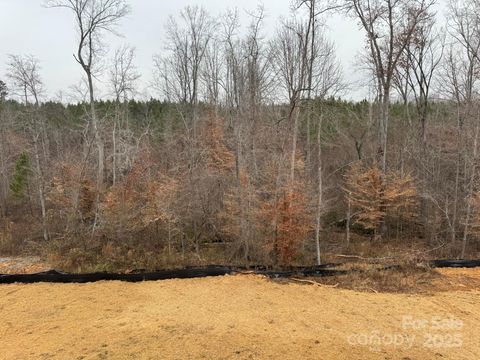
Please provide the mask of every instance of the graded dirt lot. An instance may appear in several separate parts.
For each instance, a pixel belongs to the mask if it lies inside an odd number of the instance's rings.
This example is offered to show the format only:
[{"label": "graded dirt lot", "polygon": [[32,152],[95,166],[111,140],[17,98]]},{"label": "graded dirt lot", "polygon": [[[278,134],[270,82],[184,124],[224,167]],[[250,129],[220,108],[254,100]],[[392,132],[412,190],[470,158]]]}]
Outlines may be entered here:
[{"label": "graded dirt lot", "polygon": [[[277,282],[255,275],[239,275],[206,278],[136,283],[104,282],[85,284],[62,284],[0,285],[0,359],[294,359],[476,359],[480,353],[480,290],[472,288],[467,291],[440,291],[429,294],[401,294],[361,292],[305,283]],[[454,277],[470,270],[448,270]]]}]

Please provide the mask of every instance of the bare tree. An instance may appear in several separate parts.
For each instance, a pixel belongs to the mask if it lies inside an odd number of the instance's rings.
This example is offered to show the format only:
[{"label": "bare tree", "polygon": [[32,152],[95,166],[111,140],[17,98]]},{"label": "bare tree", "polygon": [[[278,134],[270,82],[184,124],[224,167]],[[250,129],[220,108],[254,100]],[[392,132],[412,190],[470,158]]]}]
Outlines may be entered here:
[{"label": "bare tree", "polygon": [[[333,46],[323,36],[320,25],[317,20],[318,13],[315,9],[316,1],[303,2],[309,10],[307,21],[294,20],[284,23],[273,43],[273,58],[276,66],[275,70],[281,77],[280,81],[289,101],[289,110],[288,121],[292,128],[292,144],[289,181],[293,187],[295,176],[295,161],[297,154],[297,141],[298,123],[300,115],[300,109],[307,103],[307,132],[309,132],[310,122],[313,111],[310,107],[312,103],[312,97],[323,100],[327,94],[334,94],[336,90],[340,88],[340,71],[335,59]],[[322,179],[323,175],[320,137],[318,136],[317,193],[316,239],[317,263],[320,263],[320,247],[319,240],[323,187]],[[319,114],[317,131],[321,133],[321,127],[323,116]],[[307,136],[307,154],[309,154],[310,140]]]},{"label": "bare tree", "polygon": [[135,94],[136,84],[140,76],[134,63],[135,59],[135,49],[128,46],[124,46],[117,49],[115,52],[110,73],[110,83],[116,102],[125,102]]},{"label": "bare tree", "polygon": [[478,152],[478,140],[480,127],[479,123],[480,117],[480,112],[477,108],[477,117],[475,126],[474,131],[474,137],[473,141],[471,158],[468,164],[470,168],[470,177],[467,184],[466,205],[466,211],[465,216],[462,243],[461,249],[460,256],[463,259],[465,256],[467,242],[469,237],[472,225],[472,214],[473,216],[472,202],[474,198],[474,194],[477,181],[477,174]]},{"label": "bare tree", "polygon": [[4,117],[4,102],[8,94],[8,90],[7,86],[4,81],[0,80],[0,173],[1,177],[0,190],[0,201],[1,205],[0,208],[2,216],[5,216],[7,212],[7,206],[8,180],[7,173],[6,154],[6,150],[5,146],[6,142],[6,129]]},{"label": "bare tree", "polygon": [[239,20],[239,15],[237,10],[233,11],[228,11],[221,22],[223,32],[222,36],[224,45],[223,53],[225,58],[225,70],[224,77],[222,84],[225,96],[224,101],[225,106],[228,110],[227,113],[229,125],[233,130],[235,138],[235,169],[237,182],[240,181],[241,154],[242,142],[242,138],[241,134],[242,130],[239,123],[240,117],[240,94],[242,93],[243,75],[243,58],[241,50],[241,42],[238,36],[238,30],[240,25]]},{"label": "bare tree", "polygon": [[253,168],[256,177],[259,175],[258,161],[257,157],[257,133],[261,106],[269,99],[268,92],[274,93],[275,86],[268,58],[268,50],[262,33],[264,24],[265,13],[263,7],[259,6],[254,12],[249,12],[250,21],[246,35],[242,40],[240,44],[239,55],[241,60],[237,62],[237,85],[239,85],[239,95],[241,118],[248,120],[238,126],[246,126],[244,135],[248,149],[249,162]]},{"label": "bare tree", "polygon": [[368,59],[372,63],[377,85],[378,100],[380,108],[379,125],[379,154],[382,171],[386,173],[387,139],[391,90],[398,62],[411,39],[417,26],[429,16],[428,9],[434,4],[435,0],[381,0],[377,1],[361,0],[345,0],[345,7],[348,13],[359,21],[360,25],[366,32]]},{"label": "bare tree", "polygon": [[259,6],[254,11],[248,12],[249,22],[245,35],[241,36],[239,29],[239,15],[237,11],[228,11],[221,23],[223,31],[222,38],[225,61],[224,74],[222,85],[229,124],[234,136],[235,174],[236,183],[233,196],[235,207],[239,210],[238,247],[235,251],[243,250],[245,260],[252,256],[252,247],[258,244],[252,224],[254,216],[251,202],[259,182],[264,175],[259,167],[259,155],[265,144],[261,144],[261,136],[260,125],[266,120],[261,111],[272,91],[272,78],[268,56],[268,47],[263,34],[264,19],[265,15],[263,6]]},{"label": "bare tree", "polygon": [[154,58],[155,72],[155,84],[167,98],[188,106],[191,113],[191,124],[185,123],[188,131],[192,133],[192,138],[195,139],[196,135],[195,129],[198,115],[198,103],[200,96],[200,82],[206,55],[213,36],[216,24],[204,8],[196,6],[188,6],[181,11],[180,18],[182,22],[181,26],[174,17],[170,17],[166,28],[167,34],[167,44],[168,56],[159,55]]},{"label": "bare tree", "polygon": [[276,37],[272,43],[272,59],[275,70],[279,76],[279,80],[286,95],[288,100],[289,108],[287,120],[292,128],[291,132],[292,140],[289,181],[292,187],[295,179],[295,163],[297,151],[297,135],[301,101],[308,88],[309,48],[309,38],[311,35],[311,29],[302,22],[295,20],[289,20],[282,25],[277,31]]},{"label": "bare tree", "polygon": [[[188,168],[188,184],[192,195],[197,193],[195,178],[195,172],[199,166],[201,156],[200,149],[200,140],[197,136],[197,131],[199,112],[198,107],[202,89],[202,76],[205,72],[208,52],[212,55],[210,46],[217,24],[204,8],[196,6],[187,6],[180,13],[180,24],[173,16],[169,18],[166,29],[167,33],[167,55],[159,55],[154,58],[155,74],[155,86],[163,92],[167,99],[175,103],[185,127],[185,133],[189,163]],[[192,237],[198,257],[200,249],[199,242],[202,231],[200,227],[206,223],[199,224],[199,219],[195,215],[194,196],[189,196],[189,203],[187,207],[192,218]],[[215,72],[218,70],[219,62],[210,56],[210,66]],[[218,79],[213,79],[210,85],[216,87]],[[213,92],[208,95],[214,95],[216,91],[212,86]]]},{"label": "bare tree", "polygon": [[[457,106],[464,107],[467,112],[470,104],[471,104],[478,79],[477,73],[479,69],[480,33],[480,20],[478,17],[479,10],[478,5],[475,1],[467,1],[463,3],[452,1],[449,6],[448,31],[453,40],[450,47],[445,64],[443,84],[443,88],[449,97],[453,98],[456,102]],[[463,117],[468,114],[459,112],[458,124],[460,128],[463,126]]]},{"label": "bare tree", "polygon": [[[78,43],[76,52],[74,55],[75,60],[79,63],[83,70],[87,79],[88,84],[90,108],[91,126],[97,149],[98,156],[97,173],[97,195],[96,206],[98,209],[100,191],[103,186],[104,178],[104,142],[99,128],[95,103],[94,81],[96,68],[105,48],[102,38],[105,34],[114,32],[121,19],[129,13],[130,9],[126,0],[46,0],[46,6],[56,8],[66,8],[74,13],[76,29],[78,33]],[[92,235],[95,230],[97,215],[96,216],[92,231]]]},{"label": "bare tree", "polygon": [[9,70],[7,76],[11,82],[17,95],[23,98],[25,105],[32,104],[38,106],[39,104],[39,98],[43,91],[43,84],[39,75],[40,65],[38,59],[32,56],[9,55],[9,59],[8,66]]},{"label": "bare tree", "polygon": [[409,90],[405,90],[404,96],[408,97],[408,93],[413,94],[416,106],[418,120],[420,125],[420,139],[424,150],[427,142],[426,124],[427,122],[428,109],[434,76],[439,67],[443,58],[443,54],[445,37],[441,29],[435,28],[435,19],[433,15],[426,18],[418,24],[411,37],[409,42],[405,48],[404,56],[400,60],[398,68],[403,68],[406,84]]},{"label": "bare tree", "polygon": [[[112,181],[114,186],[117,181],[117,170],[119,157],[118,146],[119,134],[122,141],[126,142],[131,141],[132,135],[129,128],[128,101],[135,93],[136,88],[136,84],[140,76],[134,64],[135,54],[135,50],[127,46],[123,46],[115,51],[112,65],[110,71],[110,86],[115,98],[115,116],[113,121],[112,140],[113,147],[112,152]],[[127,151],[125,148],[123,154],[128,157]]]},{"label": "bare tree", "polygon": [[[456,222],[463,217],[463,236],[461,248],[461,258],[465,255],[466,244],[471,232],[472,204],[477,182],[478,142],[478,106],[476,102],[478,94],[479,67],[480,61],[479,53],[480,47],[480,19],[478,15],[480,11],[478,2],[469,0],[464,2],[451,1],[449,5],[448,31],[452,41],[444,65],[442,88],[449,99],[453,100],[456,110],[457,129],[456,138],[457,151],[455,163],[455,179],[452,204],[450,214],[447,205],[444,214],[448,216],[451,232],[451,244],[455,245],[458,230],[460,226]],[[465,212],[462,217],[462,204],[460,200],[463,195],[465,196]]]},{"label": "bare tree", "polygon": [[[317,41],[316,38],[316,33],[319,23],[319,17],[323,14],[339,8],[341,6],[331,1],[327,1],[320,4],[318,0],[295,0],[292,7],[296,10],[306,8],[308,18],[307,27],[311,29],[310,44],[310,53],[311,55],[308,60],[309,64],[308,77],[307,96],[306,94],[307,99],[311,100],[313,86],[312,82],[313,82],[315,58],[316,49],[315,49]],[[312,111],[311,106],[308,108],[307,119],[307,144],[306,155],[307,165],[310,164],[310,128]],[[309,105],[313,103],[309,101]]]},{"label": "bare tree", "polygon": [[215,114],[217,114],[220,98],[220,94],[223,75],[223,63],[221,57],[222,56],[220,40],[216,37],[214,37],[207,47],[205,55],[205,64],[202,70],[202,78],[205,89],[205,99],[210,106],[214,109]]},{"label": "bare tree", "polygon": [[44,177],[44,172],[42,164],[45,160],[41,161],[41,153],[39,145],[39,140],[43,145],[44,139],[41,135],[45,133],[44,129],[44,123],[39,112],[40,98],[44,90],[42,81],[39,73],[40,69],[39,60],[32,56],[26,56],[10,55],[9,59],[7,75],[13,85],[19,92],[24,99],[26,108],[30,110],[31,128],[29,129],[32,137],[38,188],[38,193],[41,211],[43,235],[44,240],[48,240],[46,205]]},{"label": "bare tree", "polygon": [[407,47],[407,53],[410,60],[413,77],[410,81],[410,85],[415,98],[418,116],[421,126],[420,135],[425,148],[427,140],[426,126],[429,102],[433,79],[436,71],[443,57],[444,43],[444,38],[440,32],[435,32],[434,21],[428,21],[420,27],[416,33],[412,46]]},{"label": "bare tree", "polygon": [[8,94],[8,90],[7,86],[4,81],[0,80],[0,101],[4,101],[6,98]]}]

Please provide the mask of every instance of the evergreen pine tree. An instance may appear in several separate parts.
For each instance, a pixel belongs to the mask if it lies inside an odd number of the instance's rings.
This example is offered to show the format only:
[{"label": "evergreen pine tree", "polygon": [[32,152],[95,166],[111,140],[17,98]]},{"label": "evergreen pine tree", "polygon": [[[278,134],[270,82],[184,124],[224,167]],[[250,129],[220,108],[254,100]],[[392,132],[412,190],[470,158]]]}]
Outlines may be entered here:
[{"label": "evergreen pine tree", "polygon": [[10,185],[10,189],[15,197],[20,199],[24,197],[26,188],[30,161],[27,153],[23,152],[19,157],[16,163],[15,168],[15,172],[13,176],[12,181]]}]

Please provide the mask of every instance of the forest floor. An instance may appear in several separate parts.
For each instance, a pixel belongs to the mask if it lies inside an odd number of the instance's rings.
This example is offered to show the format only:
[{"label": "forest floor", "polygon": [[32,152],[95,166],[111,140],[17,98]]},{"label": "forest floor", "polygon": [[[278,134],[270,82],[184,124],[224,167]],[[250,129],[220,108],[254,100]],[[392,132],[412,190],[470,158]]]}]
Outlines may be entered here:
[{"label": "forest floor", "polygon": [[340,288],[337,284],[328,285],[296,280],[273,281],[257,275],[244,275],[134,283],[112,281],[83,284],[51,284],[47,283],[0,285],[0,352],[3,359],[281,359],[475,359],[480,352],[480,269],[439,269],[429,285],[414,293],[378,291],[374,289],[358,291]]}]

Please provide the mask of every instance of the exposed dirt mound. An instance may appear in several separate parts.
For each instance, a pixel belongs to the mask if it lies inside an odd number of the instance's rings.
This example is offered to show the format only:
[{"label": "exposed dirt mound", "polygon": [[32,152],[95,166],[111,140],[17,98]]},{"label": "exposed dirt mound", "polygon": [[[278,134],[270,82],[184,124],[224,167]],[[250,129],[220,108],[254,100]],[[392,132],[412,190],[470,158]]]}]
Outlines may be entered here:
[{"label": "exposed dirt mound", "polygon": [[441,277],[436,279],[433,283],[433,287],[438,291],[466,290],[480,290],[480,267],[476,268],[446,268],[436,269],[436,273],[437,272],[442,275]]},{"label": "exposed dirt mound", "polygon": [[352,263],[343,265],[335,269],[342,270],[346,270],[345,274],[319,278],[313,278],[310,280],[326,285],[331,285],[336,287],[358,291],[373,292],[381,292],[415,294],[427,294],[442,291],[453,291],[480,290],[480,268],[436,268],[432,269],[427,267],[407,265],[401,266],[390,266],[366,264],[358,264]]},{"label": "exposed dirt mound", "polygon": [[[253,275],[223,276],[222,277],[137,283],[101,282],[86,284],[60,284],[0,285],[0,333],[3,359],[96,359],[101,358],[118,359],[328,359],[475,359],[480,352],[480,294],[479,290],[440,292],[424,295],[358,292],[307,283],[277,282]],[[449,270],[449,272],[462,271],[457,276],[470,276],[469,270]]]}]

